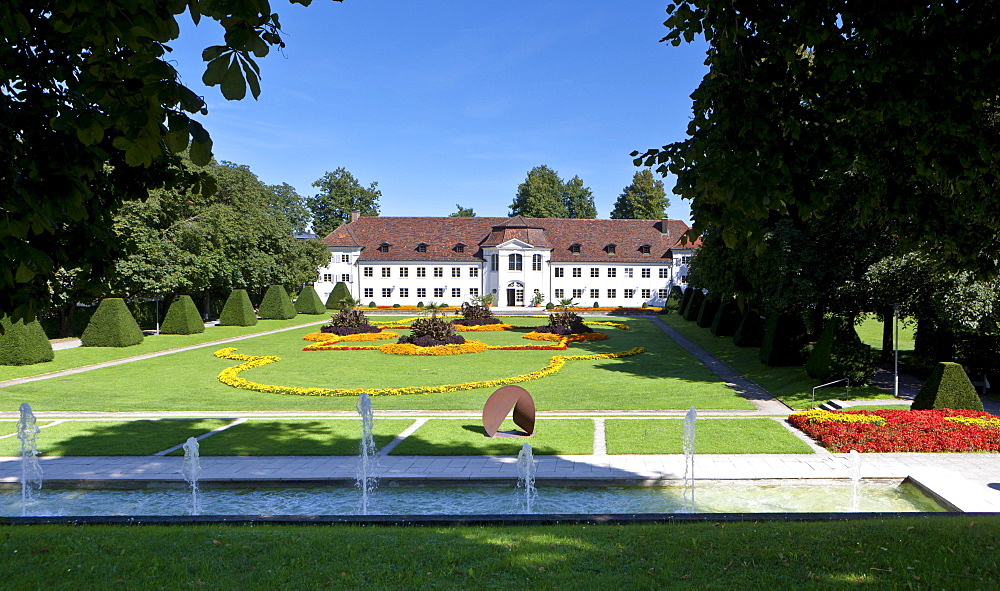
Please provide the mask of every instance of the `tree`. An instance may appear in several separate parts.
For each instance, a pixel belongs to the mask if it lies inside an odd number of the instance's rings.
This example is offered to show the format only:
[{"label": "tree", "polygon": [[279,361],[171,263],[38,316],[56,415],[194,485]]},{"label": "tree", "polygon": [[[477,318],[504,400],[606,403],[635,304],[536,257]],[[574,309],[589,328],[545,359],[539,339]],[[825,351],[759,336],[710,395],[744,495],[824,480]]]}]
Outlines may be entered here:
[{"label": "tree", "polygon": [[366,216],[379,216],[378,201],[382,192],[377,188],[378,182],[373,182],[365,189],[354,176],[342,166],[333,172],[326,172],[323,177],[313,183],[313,187],[319,188],[321,192],[308,198],[306,204],[313,216],[313,231],[320,236],[324,236],[350,220],[351,211],[356,210]]},{"label": "tree", "polygon": [[576,218],[593,219],[597,217],[597,211],[594,202],[594,198],[591,189],[583,185],[582,179],[578,176],[575,176],[563,185],[563,201],[566,211],[566,217],[571,218]]},{"label": "tree", "polygon": [[755,247],[764,238],[759,224],[774,214],[807,221],[835,211],[831,198],[836,188],[828,182],[850,171],[868,176],[875,190],[853,196],[858,226],[874,215],[886,214],[892,223],[889,234],[900,238],[900,253],[920,247],[933,251],[939,261],[982,272],[994,272],[1000,259],[1000,216],[994,206],[1000,160],[1000,129],[997,125],[996,32],[1000,27],[1000,15],[990,3],[966,1],[899,3],[817,0],[765,3],[747,0],[681,0],[668,6],[667,35],[663,40],[677,45],[703,34],[710,45],[706,62],[710,69],[695,93],[688,139],[635,155],[637,165],[656,166],[659,173],[677,175],[675,191],[697,208],[691,237],[715,227],[729,247],[746,237]]},{"label": "tree", "polygon": [[660,219],[664,217],[665,211],[669,204],[665,191],[663,182],[654,178],[652,171],[645,169],[635,173],[631,184],[624,188],[617,200],[613,210],[610,215],[611,219]]},{"label": "tree", "polygon": [[464,208],[460,205],[456,204],[457,211],[449,215],[449,217],[475,217],[475,211],[471,208]]},{"label": "tree", "polygon": [[305,232],[311,220],[311,216],[304,200],[290,184],[286,183],[279,185],[268,186],[274,197],[270,205],[275,214],[288,220],[294,233],[301,233]]},{"label": "tree", "polygon": [[563,195],[563,184],[556,171],[544,165],[531,168],[524,182],[519,185],[516,195],[510,209],[510,216],[521,215],[526,217],[547,218],[559,218],[568,217]]},{"label": "tree", "polygon": [[0,250],[0,308],[16,319],[29,318],[49,300],[49,280],[58,268],[80,269],[80,283],[100,280],[108,261],[119,258],[123,248],[121,236],[112,231],[113,215],[125,199],[142,199],[150,189],[187,185],[195,192],[212,191],[209,181],[197,173],[174,166],[185,149],[196,164],[208,164],[212,145],[208,132],[190,115],[207,113],[205,102],[182,84],[167,55],[167,44],[181,34],[176,16],[188,10],[195,25],[204,18],[219,22],[225,31],[222,44],[207,48],[202,55],[207,64],[203,82],[219,86],[225,99],[243,99],[248,85],[255,98],[260,92],[258,67],[254,60],[266,56],[271,46],[284,47],[278,19],[266,2],[218,2],[211,0],[156,2],[129,2],[8,0],[0,4],[0,110],[4,118],[0,130],[0,191],[4,195]]}]

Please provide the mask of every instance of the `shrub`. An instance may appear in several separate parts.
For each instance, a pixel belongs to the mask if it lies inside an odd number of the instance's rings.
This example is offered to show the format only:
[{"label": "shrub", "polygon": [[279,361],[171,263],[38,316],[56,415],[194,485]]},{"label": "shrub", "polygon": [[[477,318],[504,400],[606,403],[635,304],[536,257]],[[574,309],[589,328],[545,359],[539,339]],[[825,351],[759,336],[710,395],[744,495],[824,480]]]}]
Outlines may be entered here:
[{"label": "shrub", "polygon": [[716,336],[733,336],[738,328],[742,319],[742,314],[736,299],[730,299],[719,307],[713,320],[712,319],[711,333]]},{"label": "shrub", "polygon": [[548,302],[547,304],[546,302],[545,309],[547,310],[551,310],[555,308],[555,307],[554,303],[550,302]]},{"label": "shrub", "polygon": [[0,365],[20,366],[52,361],[54,354],[50,343],[37,319],[27,323],[22,320],[11,322],[9,318],[4,317],[0,319],[0,324],[4,331],[0,336]]},{"label": "shrub", "polygon": [[299,314],[323,314],[326,310],[323,302],[320,298],[312,285],[307,285],[302,288],[294,303],[295,309]]},{"label": "shrub", "polygon": [[697,316],[697,325],[702,328],[710,328],[720,307],[720,301],[718,297],[710,294],[704,298]]},{"label": "shrub", "polygon": [[853,325],[849,320],[839,316],[832,316],[826,322],[819,339],[813,348],[806,365],[807,373],[812,377],[824,380],[836,379],[848,377],[852,384],[865,384],[876,372],[875,358],[871,348],[860,340]]},{"label": "shrub", "polygon": [[277,319],[282,320],[294,318],[297,314],[295,307],[292,303],[290,298],[282,285],[272,285],[268,287],[259,309],[259,317],[263,319]]},{"label": "shrub", "polygon": [[684,314],[691,299],[695,290],[689,286],[683,291],[679,306],[677,310],[679,314],[683,315]]},{"label": "shrub", "polygon": [[122,298],[108,298],[102,300],[80,338],[83,346],[106,347],[125,347],[140,344],[143,340],[143,333]]},{"label": "shrub", "polygon": [[257,324],[257,316],[249,297],[245,289],[234,289],[230,294],[220,314],[219,325],[224,326],[253,326]]},{"label": "shrub", "polygon": [[963,409],[983,411],[983,405],[979,396],[964,370],[959,364],[952,362],[939,362],[924,385],[915,397],[910,410],[922,410],[947,408],[954,409]]},{"label": "shrub", "polygon": [[690,321],[696,321],[698,317],[698,314],[705,299],[705,293],[700,289],[695,289],[688,301],[687,306],[683,312],[683,319]]},{"label": "shrub", "polygon": [[343,306],[342,302],[351,297],[349,289],[345,282],[337,282],[329,295],[325,304],[325,308],[333,310],[340,310]]},{"label": "shrub", "polygon": [[594,332],[591,328],[583,324],[583,319],[575,313],[568,310],[564,310],[557,313],[549,314],[549,324],[545,327],[537,327],[533,330],[537,332],[548,332],[562,335]]},{"label": "shrub", "polygon": [[770,366],[782,366],[801,365],[806,361],[803,349],[806,343],[807,332],[804,321],[800,315],[795,313],[786,313],[784,314],[773,314],[769,317],[765,327],[759,353],[761,362]]},{"label": "shrub", "polygon": [[399,303],[395,303],[391,306],[394,308],[399,308],[401,307]]},{"label": "shrub", "polygon": [[381,329],[371,326],[367,317],[362,311],[349,308],[345,308],[331,318],[331,323],[321,326],[321,332],[336,334],[343,336],[350,334],[381,332]]},{"label": "shrub", "polygon": [[734,345],[741,347],[760,347],[763,336],[763,325],[759,313],[748,306],[733,336]]},{"label": "shrub", "polygon": [[416,305],[416,307],[421,308],[425,307],[424,306],[424,302],[423,301],[419,301]]},{"label": "shrub", "polygon": [[376,308],[376,302],[374,301],[370,301],[368,305],[369,308]]},{"label": "shrub", "polygon": [[649,306],[648,302],[643,302],[641,306],[641,308],[645,309],[649,308]]},{"label": "shrub", "polygon": [[205,329],[204,322],[190,295],[178,295],[170,305],[160,329],[161,334],[181,334],[181,335],[202,333]]},{"label": "shrub", "polygon": [[598,308],[600,307],[598,302],[595,301],[592,307],[594,308]]},{"label": "shrub", "polygon": [[453,323],[436,317],[416,319],[411,325],[411,335],[400,337],[397,342],[401,344],[411,344],[423,347],[436,346],[446,344],[462,344],[467,341],[460,335],[456,334]]},{"label": "shrub", "polygon": [[469,326],[496,324],[501,323],[493,314],[489,307],[481,304],[471,304],[466,302],[462,304],[461,309],[462,319],[454,320],[454,324]]}]

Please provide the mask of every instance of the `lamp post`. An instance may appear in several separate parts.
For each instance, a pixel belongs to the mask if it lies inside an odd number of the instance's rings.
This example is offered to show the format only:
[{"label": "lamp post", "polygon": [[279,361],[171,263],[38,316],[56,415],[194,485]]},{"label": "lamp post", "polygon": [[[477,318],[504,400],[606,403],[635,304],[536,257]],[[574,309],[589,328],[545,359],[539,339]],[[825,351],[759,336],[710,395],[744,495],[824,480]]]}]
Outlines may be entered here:
[{"label": "lamp post", "polygon": [[893,304],[894,328],[894,398],[899,398],[899,366],[898,362],[899,354],[899,316],[900,304]]}]

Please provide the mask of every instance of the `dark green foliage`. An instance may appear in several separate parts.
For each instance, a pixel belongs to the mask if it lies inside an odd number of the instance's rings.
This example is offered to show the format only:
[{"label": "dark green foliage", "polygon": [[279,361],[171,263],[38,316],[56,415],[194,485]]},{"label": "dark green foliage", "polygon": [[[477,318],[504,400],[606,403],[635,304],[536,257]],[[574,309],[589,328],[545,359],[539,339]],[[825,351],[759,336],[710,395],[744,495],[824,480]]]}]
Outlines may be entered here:
[{"label": "dark green foliage", "polygon": [[463,336],[455,334],[454,324],[441,318],[434,316],[430,318],[415,319],[411,325],[411,335],[398,338],[398,343],[405,344],[412,344],[420,346],[433,346],[447,344],[462,344],[466,342]]},{"label": "dark green foliage", "polygon": [[697,317],[697,323],[700,328],[711,328],[718,311],[721,308],[719,299],[710,294],[704,298]]},{"label": "dark green foliage", "polygon": [[812,377],[826,381],[832,379],[849,378],[852,385],[866,383],[876,372],[875,358],[871,348],[861,341],[851,321],[839,316],[831,316],[826,322],[819,339],[813,348],[806,365],[807,373]]},{"label": "dark green foliage", "polygon": [[380,328],[371,326],[365,314],[360,310],[347,307],[342,310],[332,317],[331,322],[321,327],[321,332],[337,334],[342,336],[352,334],[381,332]]},{"label": "dark green foliage", "polygon": [[465,302],[461,304],[461,314],[463,318],[454,323],[472,326],[477,325],[496,324],[501,322],[493,314],[488,306],[479,304],[472,304]]},{"label": "dark green foliage", "polygon": [[195,334],[204,332],[205,327],[203,320],[192,299],[189,295],[180,295],[171,303],[159,330],[163,334]]},{"label": "dark green foliage", "polygon": [[807,331],[801,315],[794,313],[773,314],[768,318],[759,352],[761,362],[770,366],[785,366],[800,365],[805,362],[805,355],[803,350],[806,343]]},{"label": "dark green foliage", "polygon": [[915,398],[911,406],[912,410],[940,409],[945,408],[983,411],[984,407],[980,398],[961,365],[953,362],[940,362],[936,367]]},{"label": "dark green foliage", "polygon": [[349,289],[345,282],[337,282],[327,299],[325,306],[327,309],[336,310],[342,309],[344,304],[342,302],[351,297]]},{"label": "dark green foliage", "polygon": [[762,344],[764,327],[758,311],[748,307],[741,319],[736,331],[733,336],[734,345],[741,347],[758,347]]},{"label": "dark green foliage", "polygon": [[568,309],[564,309],[559,312],[548,315],[549,319],[549,323],[547,327],[537,327],[535,330],[539,332],[549,332],[562,335],[568,334],[585,333],[594,332],[591,328],[586,326],[583,322],[583,318]]},{"label": "dark green foliage", "polygon": [[712,334],[716,336],[733,336],[740,325],[743,316],[735,299],[732,299],[720,306],[712,322],[711,329]]},{"label": "dark green foliage", "polygon": [[643,309],[649,308],[649,306],[648,302],[643,302],[641,306]]},{"label": "dark green foliage", "polygon": [[679,314],[684,315],[684,314],[691,299],[695,290],[691,286],[685,288],[682,294],[678,311]]},{"label": "dark green foliage", "polygon": [[595,301],[592,306],[593,308],[597,308],[600,307],[598,302]]},{"label": "dark green foliage", "polygon": [[700,289],[694,289],[691,296],[688,301],[687,305],[683,309],[683,319],[690,321],[696,321],[698,317],[698,314],[705,299],[705,293]]},{"label": "dark green foliage", "polygon": [[106,347],[125,347],[140,344],[143,340],[143,333],[122,298],[108,298],[102,300],[83,333],[81,339],[83,346]]},{"label": "dark green foliage", "polygon": [[424,306],[424,302],[423,301],[419,301],[416,305],[416,307],[421,308],[425,307]]},{"label": "dark green foliage", "polygon": [[296,311],[301,314],[323,314],[326,310],[324,304],[316,292],[312,285],[307,285],[302,288],[294,303]]},{"label": "dark green foliage", "polygon": [[370,301],[368,305],[369,308],[373,308],[377,307],[375,301]]},{"label": "dark green foliage", "polygon": [[0,321],[4,333],[0,335],[0,365],[27,365],[52,361],[54,354],[50,343],[41,326],[37,320],[25,324],[22,320],[12,323],[9,317],[2,317]]},{"label": "dark green foliage", "polygon": [[394,308],[399,308],[402,306],[398,303],[395,303],[391,306]]},{"label": "dark green foliage", "polygon": [[294,318],[297,314],[296,310],[283,286],[279,285],[272,285],[268,287],[259,309],[259,316],[263,319],[281,319],[281,320]]},{"label": "dark green foliage", "polygon": [[219,318],[219,325],[226,326],[253,326],[257,324],[257,315],[245,289],[234,289],[226,301]]},{"label": "dark green foliage", "polygon": [[555,308],[555,304],[551,302],[549,302],[545,305],[545,309],[550,310],[554,309]]}]

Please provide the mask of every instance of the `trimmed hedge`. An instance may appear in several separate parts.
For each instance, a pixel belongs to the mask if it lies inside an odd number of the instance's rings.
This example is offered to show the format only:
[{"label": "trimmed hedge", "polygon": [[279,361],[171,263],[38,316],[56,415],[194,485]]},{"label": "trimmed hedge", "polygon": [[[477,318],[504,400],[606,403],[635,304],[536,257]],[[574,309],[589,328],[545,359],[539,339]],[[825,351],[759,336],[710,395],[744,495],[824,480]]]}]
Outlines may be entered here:
[{"label": "trimmed hedge", "polygon": [[170,305],[160,329],[161,334],[195,334],[204,332],[205,326],[198,309],[189,295],[180,295]]},{"label": "trimmed hedge", "polygon": [[299,314],[322,314],[327,312],[323,302],[320,298],[312,285],[307,285],[302,288],[294,303],[295,309]]},{"label": "trimmed hedge", "polygon": [[765,326],[764,333],[759,352],[761,362],[770,366],[788,366],[801,365],[806,361],[803,349],[807,339],[807,331],[804,321],[800,315],[795,313],[773,314],[769,317]]},{"label": "trimmed hedge", "polygon": [[245,289],[234,289],[228,297],[220,315],[219,321],[219,325],[224,326],[252,326],[256,325],[258,321],[256,313]]},{"label": "trimmed hedge", "polygon": [[763,337],[763,323],[758,312],[748,306],[746,311],[743,315],[737,328],[733,336],[734,345],[740,347],[760,347]]},{"label": "trimmed hedge", "polygon": [[342,309],[341,301],[351,296],[349,289],[345,282],[338,282],[329,295],[325,304],[325,308],[332,310],[338,310]]},{"label": "trimmed hedge", "polygon": [[705,299],[705,295],[701,289],[695,289],[690,298],[686,307],[683,312],[683,319],[690,321],[697,321],[698,314]]},{"label": "trimmed hedge", "polygon": [[297,311],[283,285],[272,285],[268,287],[259,309],[259,317],[263,319],[278,319],[282,320],[294,318],[297,314]]},{"label": "trimmed hedge", "polygon": [[953,362],[939,362],[915,398],[911,406],[911,410],[922,410],[947,408],[983,411],[984,407],[978,394],[961,365]]},{"label": "trimmed hedge", "polygon": [[743,316],[735,299],[731,299],[719,307],[713,320],[712,319],[711,333],[716,336],[733,336],[738,328]]},{"label": "trimmed hedge", "polygon": [[678,312],[679,314],[684,315],[695,290],[689,286],[683,291]]},{"label": "trimmed hedge", "polygon": [[82,346],[103,347],[125,347],[140,344],[144,337],[141,329],[122,298],[108,298],[102,300],[81,336]]},{"label": "trimmed hedge", "polygon": [[51,344],[37,319],[27,323],[22,320],[12,323],[8,317],[2,317],[0,321],[4,331],[0,336],[0,365],[20,366],[52,361],[54,357],[54,353]]},{"label": "trimmed hedge", "polygon": [[806,365],[807,373],[812,377],[825,380],[849,378],[852,385],[866,383],[876,373],[875,357],[870,346],[863,343],[849,320],[839,316],[832,316],[826,321],[819,339],[813,348]]},{"label": "trimmed hedge", "polygon": [[697,323],[700,328],[710,328],[720,307],[720,301],[718,297],[709,293],[704,299],[697,315]]}]

